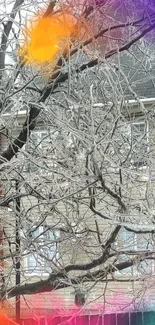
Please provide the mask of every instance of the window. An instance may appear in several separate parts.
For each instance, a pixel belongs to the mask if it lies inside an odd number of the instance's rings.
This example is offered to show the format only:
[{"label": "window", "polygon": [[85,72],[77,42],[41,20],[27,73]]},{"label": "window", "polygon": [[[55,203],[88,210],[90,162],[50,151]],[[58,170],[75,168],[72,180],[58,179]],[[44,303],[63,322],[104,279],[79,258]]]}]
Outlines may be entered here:
[{"label": "window", "polygon": [[48,148],[48,135],[47,131],[42,130],[40,131],[36,131],[31,133],[30,137],[26,145],[25,146],[25,152],[26,150],[29,155],[28,158],[28,162],[26,166],[26,171],[37,171],[38,167],[36,161],[37,163],[37,159],[38,155],[42,154],[42,152]]},{"label": "window", "polygon": [[[147,249],[149,254],[149,251],[153,250],[154,245],[154,241],[152,235],[153,234],[146,233],[148,234],[135,234],[136,248],[137,250],[142,251],[144,250],[147,251]],[[148,258],[143,261],[138,263],[137,265],[137,269],[138,273],[142,275],[153,274],[154,272],[154,260],[150,258],[150,259]]]},{"label": "window", "polygon": [[[153,243],[152,234],[137,234],[133,232],[128,231],[124,229],[122,229],[120,236],[121,236],[122,242],[122,250],[127,252],[131,250],[140,251],[152,250],[154,245]],[[139,261],[137,258],[137,264],[125,269],[121,271],[121,275],[123,272],[125,275],[129,275],[129,276],[138,274],[143,275],[153,274],[154,272],[154,263],[153,259],[146,259],[143,261]],[[127,259],[130,259],[130,255],[124,253],[119,255],[120,262]],[[133,255],[131,255],[131,258],[133,258]]]},{"label": "window", "polygon": [[[126,252],[134,249],[134,240],[133,233],[129,232],[122,228],[122,230],[120,232],[119,241],[120,245],[120,249],[118,246],[118,250],[121,250],[125,252],[123,253],[125,254],[119,254],[118,260],[120,261],[118,262],[122,262],[128,259],[130,259],[130,254],[129,256]],[[124,275],[129,276],[133,275],[133,266],[131,266],[121,271],[119,271],[115,272],[115,275]],[[132,256],[131,257],[132,259]]]},{"label": "window", "polygon": [[38,131],[33,131],[30,136],[27,142],[26,146],[26,150],[31,153],[33,153],[38,149],[46,149],[48,144],[47,145],[48,132],[45,130],[42,130]]},{"label": "window", "polygon": [[115,140],[114,145],[115,154],[123,161],[127,159],[127,161],[129,161],[133,167],[143,167],[148,165],[148,125],[146,121],[141,120],[136,122],[131,123],[126,122],[123,126],[121,125],[118,129],[117,139]]},{"label": "window", "polygon": [[31,243],[29,247],[29,251],[27,256],[26,259],[26,271],[29,273],[50,273],[52,270],[52,265],[53,267],[52,261],[56,262],[58,255],[57,240],[59,236],[59,235],[58,231],[54,231],[46,229],[42,225],[34,230],[30,231],[28,236]]},{"label": "window", "polygon": [[140,167],[148,165],[147,164],[147,160],[148,142],[148,130],[147,123],[143,121],[139,122],[133,123],[131,125],[131,143],[132,147],[131,160],[132,164],[136,167]]}]

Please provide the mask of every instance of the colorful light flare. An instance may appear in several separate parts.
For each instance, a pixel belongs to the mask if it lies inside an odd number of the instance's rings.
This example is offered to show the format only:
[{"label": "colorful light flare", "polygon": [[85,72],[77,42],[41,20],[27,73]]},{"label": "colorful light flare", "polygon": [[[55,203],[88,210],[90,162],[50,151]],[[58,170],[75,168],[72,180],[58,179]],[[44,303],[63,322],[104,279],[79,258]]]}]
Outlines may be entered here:
[{"label": "colorful light flare", "polygon": [[6,316],[1,310],[0,313],[0,325],[19,325],[13,321]]},{"label": "colorful light flare", "polygon": [[83,21],[74,17],[70,9],[66,8],[62,8],[62,9],[55,12],[50,16],[46,17],[40,14],[35,17],[35,21],[27,28],[23,29],[23,43],[19,49],[19,55],[22,60],[27,64],[45,67],[46,64],[50,64],[54,65],[56,61],[60,56],[68,53],[69,47],[84,35],[84,27],[82,28]]}]

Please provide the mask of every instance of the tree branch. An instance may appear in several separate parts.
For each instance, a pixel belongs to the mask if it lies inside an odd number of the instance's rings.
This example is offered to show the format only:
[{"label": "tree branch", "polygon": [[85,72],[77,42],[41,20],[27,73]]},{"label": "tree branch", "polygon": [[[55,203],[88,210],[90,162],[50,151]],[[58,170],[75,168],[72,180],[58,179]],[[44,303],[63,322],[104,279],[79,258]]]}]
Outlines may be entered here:
[{"label": "tree branch", "polygon": [[40,193],[36,194],[35,191],[31,191],[33,192],[27,193],[13,194],[8,196],[0,197],[0,206],[3,207],[8,207],[10,203],[18,199],[24,198],[25,197],[32,196],[38,198],[42,197],[40,198],[44,199],[43,197],[38,194]]},{"label": "tree branch", "polygon": [[[38,281],[33,283],[28,283],[23,285],[17,286],[12,287],[6,291],[1,292],[0,296],[2,300],[20,295],[27,295],[36,294],[40,292],[51,292],[51,291],[60,289],[68,287],[72,285],[77,285],[78,283],[85,282],[91,282],[95,280],[104,281],[107,276],[107,274],[111,274],[117,271],[120,271],[132,266],[135,264],[136,258],[132,258],[134,259],[124,261],[120,263],[118,263],[114,265],[109,265],[101,270],[98,270],[93,272],[89,272],[73,278],[68,278],[66,274],[64,274],[64,270],[61,271],[63,272],[55,273],[56,274],[51,273],[49,277],[47,279]],[[141,262],[146,259],[149,253],[147,252],[148,253],[139,254],[139,261]]]},{"label": "tree branch", "polygon": [[121,229],[121,226],[116,226],[116,227],[112,233],[111,234],[104,247],[104,250],[102,255],[97,259],[95,259],[91,262],[84,265],[82,264],[72,264],[64,268],[64,271],[68,273],[69,272],[74,270],[75,271],[83,270],[84,271],[89,270],[102,264],[108,259],[111,247],[111,246],[115,240],[118,234],[120,229]]},{"label": "tree branch", "polygon": [[[40,110],[36,109],[38,108],[31,107],[30,113],[30,117],[26,119],[25,124],[24,122],[23,128],[19,135],[15,140],[12,145],[11,145],[2,153],[1,157],[0,164],[7,160],[11,160],[13,157],[26,142],[28,133],[35,128],[36,120],[36,119],[39,114]],[[46,99],[50,96],[51,92],[52,91],[56,89],[59,85],[63,83],[67,80],[69,76],[68,72],[66,73],[62,73],[58,70],[52,77],[52,82],[43,91],[42,95],[39,100],[39,102],[45,102]],[[121,52],[127,50],[135,43],[143,37],[149,32],[155,28],[155,23],[153,24],[152,24],[148,27],[144,29],[141,33],[123,46],[118,49],[119,48],[116,48],[110,51],[105,54],[105,59],[106,59],[110,57],[119,52]],[[89,68],[95,67],[95,66],[101,62],[97,57],[95,60],[90,61],[74,71],[77,74]],[[33,115],[35,116],[33,119]]]},{"label": "tree branch", "polygon": [[[152,24],[141,32],[140,34],[124,45],[119,48],[115,48],[109,51],[105,54],[105,58],[103,59],[107,59],[109,58],[115,54],[119,52],[122,52],[129,49],[131,46],[137,42],[142,38],[148,33],[154,29],[155,27],[155,23],[153,24]],[[80,68],[76,70],[77,73],[86,70],[87,68],[91,68],[96,66],[98,64],[103,62],[97,58],[93,60],[92,60],[85,64],[83,64]]]},{"label": "tree branch", "polygon": [[[87,69],[95,67],[95,66],[104,62],[104,60],[109,58],[115,54],[119,52],[121,52],[127,50],[134,44],[148,33],[155,28],[155,23],[153,24],[152,24],[141,32],[139,35],[134,38],[129,42],[122,46],[122,47],[111,50],[106,53],[103,62],[102,60],[97,58],[86,63],[82,65],[73,72],[77,73],[77,74]],[[40,101],[44,101],[48,98],[52,91],[56,89],[61,84],[68,80],[68,72],[66,73],[62,73],[59,71],[57,71],[52,77],[52,82],[50,79],[50,84],[44,89]]]},{"label": "tree branch", "polygon": [[[124,225],[124,227],[127,231],[132,232],[138,234],[154,234],[155,232],[155,228],[153,229],[151,229],[151,227],[148,229],[144,229],[146,230],[142,229],[137,230],[139,229],[134,229]],[[138,227],[140,227],[139,225]]]},{"label": "tree branch", "polygon": [[16,0],[16,1],[13,7],[12,11],[10,15],[10,18],[4,27],[4,28],[1,39],[0,52],[0,79],[2,78],[2,74],[5,67],[5,54],[7,46],[8,39],[13,23],[20,6],[23,4],[24,0]]},{"label": "tree branch", "polygon": [[50,1],[48,6],[43,16],[45,18],[50,16],[53,12],[54,6],[55,8],[56,0],[52,0],[54,1]]},{"label": "tree branch", "polygon": [[124,202],[123,202],[121,197],[117,193],[113,191],[106,185],[104,180],[102,176],[102,172],[101,172],[95,159],[92,153],[92,158],[96,172],[99,179],[101,183],[101,185],[104,191],[105,190],[108,194],[109,195],[116,200],[124,212],[125,210],[126,212],[126,206]]},{"label": "tree branch", "polygon": [[78,47],[72,50],[70,54],[71,56],[75,54],[80,49],[81,49],[86,46],[92,43],[93,43],[94,40],[96,40],[101,37],[108,32],[108,33],[113,30],[127,27],[131,26],[135,26],[137,25],[144,20],[144,17],[143,17],[140,19],[132,22],[126,23],[119,23],[121,24],[111,26],[102,30],[98,33],[92,37],[83,42],[80,46],[81,47]]},{"label": "tree branch", "polygon": [[40,111],[40,109],[39,108],[35,106],[31,106],[29,115],[28,116],[26,119],[25,124],[24,122],[23,127],[19,135],[14,141],[13,143],[9,145],[7,149],[1,154],[0,159],[0,164],[4,163],[5,161],[9,161],[18,153],[19,149],[23,147],[27,140],[27,138],[31,131],[35,128],[37,116],[39,115]]}]

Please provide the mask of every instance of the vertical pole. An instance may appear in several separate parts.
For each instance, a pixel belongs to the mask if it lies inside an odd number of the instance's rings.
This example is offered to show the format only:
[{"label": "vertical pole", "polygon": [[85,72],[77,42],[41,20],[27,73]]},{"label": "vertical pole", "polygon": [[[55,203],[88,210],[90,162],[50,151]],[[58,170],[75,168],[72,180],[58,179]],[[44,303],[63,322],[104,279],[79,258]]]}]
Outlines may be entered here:
[{"label": "vertical pole", "polygon": [[[15,267],[16,275],[16,286],[19,286],[20,284],[20,198],[18,197],[16,197],[16,263]],[[19,325],[20,323],[20,295],[18,296],[16,296],[16,321]],[[20,181],[16,180],[16,185],[15,183],[16,191],[16,195],[18,195],[20,191],[19,188],[19,182]]]}]

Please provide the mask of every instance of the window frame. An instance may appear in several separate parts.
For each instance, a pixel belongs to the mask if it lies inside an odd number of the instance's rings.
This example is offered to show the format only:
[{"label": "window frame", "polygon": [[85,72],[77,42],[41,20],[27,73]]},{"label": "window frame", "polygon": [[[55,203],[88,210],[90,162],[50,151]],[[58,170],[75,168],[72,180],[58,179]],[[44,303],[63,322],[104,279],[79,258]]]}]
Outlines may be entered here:
[{"label": "window frame", "polygon": [[[24,151],[28,151],[28,155],[29,153],[29,141],[33,142],[31,143],[36,142],[34,141],[33,140],[33,135],[37,135],[36,138],[37,139],[36,144],[34,143],[34,147],[35,149],[39,148],[41,151],[42,147],[42,142],[44,138],[48,138],[49,133],[48,132],[47,130],[43,129],[37,129],[39,130],[35,129],[37,130],[32,131],[29,138],[28,139],[27,143],[25,144],[23,148],[24,148]],[[30,161],[27,162],[25,168],[25,172],[36,172],[38,169],[37,165],[33,164],[33,160],[32,162],[30,158]],[[42,138],[42,136],[44,133],[45,135]]]},{"label": "window frame", "polygon": [[[129,277],[138,276],[148,275],[147,276],[153,275],[151,276],[155,275],[155,260],[153,259],[148,260],[150,261],[151,261],[151,265],[150,270],[151,270],[151,274],[147,273],[143,274],[138,270],[138,265],[135,264],[130,267],[125,269],[121,271],[116,270],[115,274],[117,276]],[[144,249],[139,247],[138,248],[139,238],[138,240],[138,235],[142,235],[144,234],[139,234],[132,232],[130,232],[123,228],[122,230],[121,237],[120,239],[123,246],[124,246],[123,243],[125,241],[123,238],[123,233],[129,234],[133,237],[132,240],[133,244],[132,249],[136,251],[141,251]],[[124,251],[126,251],[129,249],[127,248],[123,248]],[[131,270],[131,272],[126,271],[130,268]],[[121,255],[126,255],[124,254],[120,254],[119,257],[121,257]],[[138,264],[142,265],[143,261]],[[144,262],[147,261],[147,260],[144,260]],[[148,251],[150,250],[148,247]],[[155,240],[154,243],[155,245]],[[121,272],[123,271],[124,273]],[[151,233],[150,234],[151,236]]]},{"label": "window frame", "polygon": [[[27,253],[24,259],[24,265],[25,275],[28,276],[38,276],[42,275],[45,276],[49,276],[50,273],[52,273],[52,266],[51,268],[51,272],[47,272],[42,270],[38,270],[38,272],[36,268],[35,268],[31,270],[29,269],[28,264],[28,258],[31,254],[28,250]],[[44,237],[44,232],[45,232],[43,224],[36,229],[40,229],[39,232],[39,237],[42,238]],[[57,229],[52,230],[50,226],[49,229],[46,231],[53,231],[51,232],[55,233],[55,237],[58,238],[60,237],[60,231]],[[59,249],[57,244],[56,243],[55,254],[54,260],[56,260],[57,261],[59,257]],[[38,258],[42,259],[42,257],[40,257]],[[37,251],[36,253],[33,254],[37,254]],[[35,226],[34,228],[36,228]]]},{"label": "window frame", "polygon": [[[135,241],[136,243],[135,248],[137,251],[141,251],[144,249],[139,247],[138,248],[138,244],[139,240],[138,235],[140,236],[140,235],[142,236],[143,234],[140,234],[134,233]],[[154,274],[155,276],[155,260],[153,259],[149,259],[148,261],[150,261],[151,262],[151,266],[150,268],[152,277]],[[150,275],[148,274],[143,274],[138,270],[138,266],[137,266],[135,271],[133,271],[137,273],[136,274],[140,276],[145,275]],[[143,259],[145,260],[139,263],[141,266],[143,262],[146,262],[147,260],[148,259]],[[146,251],[147,249],[149,253],[150,249],[149,248],[145,248]],[[134,264],[133,268],[135,266]],[[152,247],[153,249],[153,244]],[[146,233],[145,235],[147,235]],[[151,236],[151,233],[150,234]]]},{"label": "window frame", "polygon": [[[145,138],[146,144],[146,154],[149,150],[149,123],[146,119],[142,118],[136,119],[136,118],[133,120],[129,120],[127,119],[120,124],[118,128],[119,132],[116,143],[116,147],[118,151],[118,156],[121,155],[121,157],[127,156],[130,164],[130,168],[133,169],[139,168],[137,169],[141,170],[146,169],[148,166],[146,159],[144,161],[142,158],[134,157],[135,153],[133,149],[136,144],[136,141],[135,141],[134,142],[133,132],[134,126],[143,124],[144,126],[145,133],[143,133],[142,139]],[[135,140],[138,138],[136,137],[135,136]],[[112,152],[115,153],[115,151]]]},{"label": "window frame", "polygon": [[[128,277],[132,277],[133,275],[134,270],[134,266],[133,265],[129,267],[120,271],[121,270],[117,270],[115,273],[116,276]],[[123,242],[128,239],[123,240],[125,239],[123,239],[123,234],[128,233],[129,235],[129,232],[123,228],[121,230],[120,236],[121,234],[120,241],[121,245],[122,243],[122,247],[123,245],[124,247]],[[125,254],[119,254],[119,255],[118,259],[120,263],[121,261],[121,256],[125,256]],[[127,251],[128,250],[126,246],[126,248],[123,247],[122,249],[123,251]],[[131,269],[131,272],[128,272],[128,269]],[[117,244],[118,250],[119,248],[119,244]],[[123,257],[122,260],[123,262]],[[134,249],[134,246],[133,247]]]},{"label": "window frame", "polygon": [[[138,121],[134,121],[131,123],[130,124],[130,138],[132,142],[132,128],[137,125],[143,124],[146,129],[146,133],[144,133],[144,137],[146,137],[146,152],[150,151],[149,150],[149,124],[147,120],[141,119]],[[138,167],[138,163],[136,166],[136,162],[131,160],[131,162],[133,166],[133,168],[144,169],[148,167],[148,165],[145,161],[143,165],[139,165]]]}]

